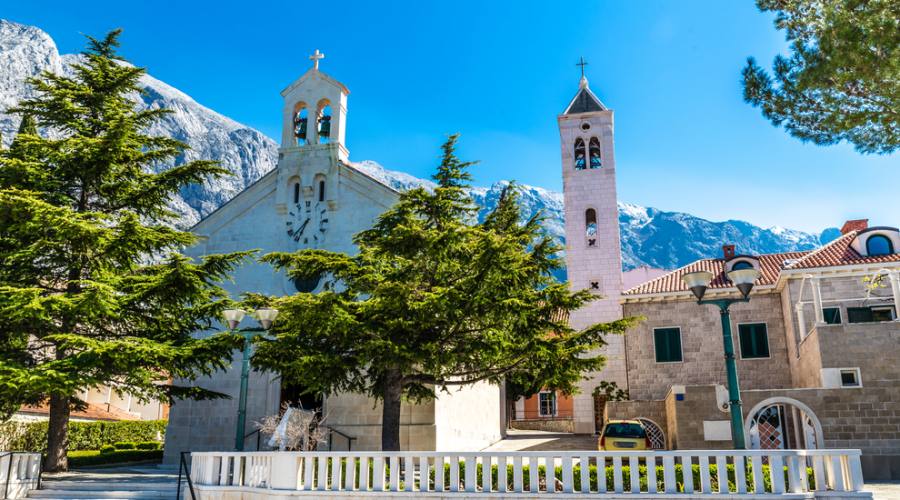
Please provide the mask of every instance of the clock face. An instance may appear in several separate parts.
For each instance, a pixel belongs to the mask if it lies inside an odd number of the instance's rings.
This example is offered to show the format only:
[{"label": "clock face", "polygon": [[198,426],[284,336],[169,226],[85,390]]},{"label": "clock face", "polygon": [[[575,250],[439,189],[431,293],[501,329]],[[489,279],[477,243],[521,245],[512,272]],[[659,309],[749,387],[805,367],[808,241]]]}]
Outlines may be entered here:
[{"label": "clock face", "polygon": [[286,223],[288,236],[294,240],[299,246],[306,248],[320,248],[324,243],[328,228],[329,216],[326,202],[303,201],[294,205],[288,214],[288,219]]}]

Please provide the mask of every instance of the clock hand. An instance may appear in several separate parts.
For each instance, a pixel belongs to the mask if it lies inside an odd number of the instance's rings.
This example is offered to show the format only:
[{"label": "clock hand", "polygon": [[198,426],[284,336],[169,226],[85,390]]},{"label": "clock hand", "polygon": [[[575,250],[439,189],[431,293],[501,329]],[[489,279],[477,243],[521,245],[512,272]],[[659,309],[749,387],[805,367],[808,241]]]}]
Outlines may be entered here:
[{"label": "clock hand", "polygon": [[303,223],[296,233],[298,234],[302,234],[310,221],[310,220],[308,217]]}]

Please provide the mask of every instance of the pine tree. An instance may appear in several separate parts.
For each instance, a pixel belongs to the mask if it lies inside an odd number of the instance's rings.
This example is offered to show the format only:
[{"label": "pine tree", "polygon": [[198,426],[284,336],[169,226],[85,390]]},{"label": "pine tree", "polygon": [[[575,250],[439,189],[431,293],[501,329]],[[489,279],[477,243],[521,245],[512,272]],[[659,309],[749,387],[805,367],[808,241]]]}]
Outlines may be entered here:
[{"label": "pine tree", "polygon": [[542,233],[539,214],[523,222],[514,185],[505,188],[496,208],[480,223],[475,223],[477,210],[466,191],[471,163],[461,162],[455,155],[456,135],[443,146],[443,159],[434,177],[437,186],[431,191],[421,188],[402,193],[397,204],[379,217],[373,227],[353,237],[359,253],[353,256],[320,250],[268,254],[263,260],[287,271],[294,278],[330,277],[325,291],[317,294],[302,293],[280,298],[250,297],[249,308],[265,302],[281,310],[273,340],[258,338],[254,367],[279,372],[284,380],[306,387],[310,393],[357,392],[382,401],[382,450],[399,450],[401,401],[425,402],[448,388],[485,381],[500,384],[505,378],[524,386],[546,386],[572,393],[585,372],[600,369],[606,360],[596,350],[605,345],[604,334],[624,332],[635,320],[625,319],[575,332],[566,321],[567,313],[597,297],[586,291],[572,292],[550,274],[561,265],[554,242]]},{"label": "pine tree", "polygon": [[137,110],[130,97],[141,91],[139,80],[146,70],[128,64],[117,55],[119,30],[99,40],[92,38],[70,77],[46,73],[30,81],[38,93],[11,110],[24,118],[12,145],[0,153],[0,396],[5,412],[21,403],[49,400],[50,421],[45,471],[65,470],[69,411],[83,403],[77,396],[93,386],[108,385],[143,400],[222,396],[196,387],[176,386],[169,381],[207,374],[225,366],[239,340],[225,333],[197,339],[191,333],[206,328],[230,301],[218,284],[246,254],[217,255],[193,262],[177,253],[195,241],[193,234],[172,228],[174,214],[167,207],[168,199],[181,188],[226,173],[212,161],[190,161],[155,174],[151,172],[174,162],[186,145],[170,138],[146,135],[144,131],[168,112],[162,109]]},{"label": "pine tree", "polygon": [[775,26],[784,30],[791,45],[790,57],[776,56],[772,77],[751,57],[743,71],[744,99],[753,105],[761,108],[763,115],[776,125],[783,125],[790,135],[825,146],[847,140],[861,153],[888,154],[900,148],[900,2],[894,0],[756,0],[760,10],[776,12]]}]

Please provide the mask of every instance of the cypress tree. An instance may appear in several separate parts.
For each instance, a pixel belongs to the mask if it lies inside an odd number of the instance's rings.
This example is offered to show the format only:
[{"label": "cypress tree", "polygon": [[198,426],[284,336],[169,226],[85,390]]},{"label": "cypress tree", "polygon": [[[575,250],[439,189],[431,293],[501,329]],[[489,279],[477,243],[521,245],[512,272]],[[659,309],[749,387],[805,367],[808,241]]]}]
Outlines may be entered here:
[{"label": "cypress tree", "polygon": [[117,53],[119,29],[100,39],[88,38],[88,45],[70,77],[46,72],[30,81],[37,93],[11,110],[24,118],[12,146],[0,154],[0,339],[0,409],[8,413],[24,402],[49,401],[50,420],[45,471],[66,470],[67,434],[70,411],[84,403],[77,397],[87,389],[105,384],[143,400],[222,396],[196,387],[172,385],[171,381],[209,374],[226,365],[238,340],[226,333],[196,338],[191,333],[207,328],[230,301],[219,284],[246,254],[216,255],[194,262],[178,254],[180,249],[195,242],[193,234],[173,228],[175,214],[166,207],[171,196],[181,188],[227,172],[211,161],[193,161],[171,166],[187,146],[171,138],[148,135],[144,132],[169,111],[162,109],[138,110],[130,97],[142,91],[138,81],[146,70],[128,64]]}]

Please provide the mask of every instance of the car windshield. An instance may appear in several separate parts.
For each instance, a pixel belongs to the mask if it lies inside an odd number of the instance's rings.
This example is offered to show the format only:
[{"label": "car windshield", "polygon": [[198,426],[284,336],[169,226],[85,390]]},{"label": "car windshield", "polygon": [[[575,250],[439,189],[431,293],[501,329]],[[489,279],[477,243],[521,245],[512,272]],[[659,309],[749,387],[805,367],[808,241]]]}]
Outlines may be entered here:
[{"label": "car windshield", "polygon": [[610,437],[627,438],[645,438],[646,434],[645,429],[640,424],[634,423],[611,423],[606,426],[604,433],[604,436]]}]

